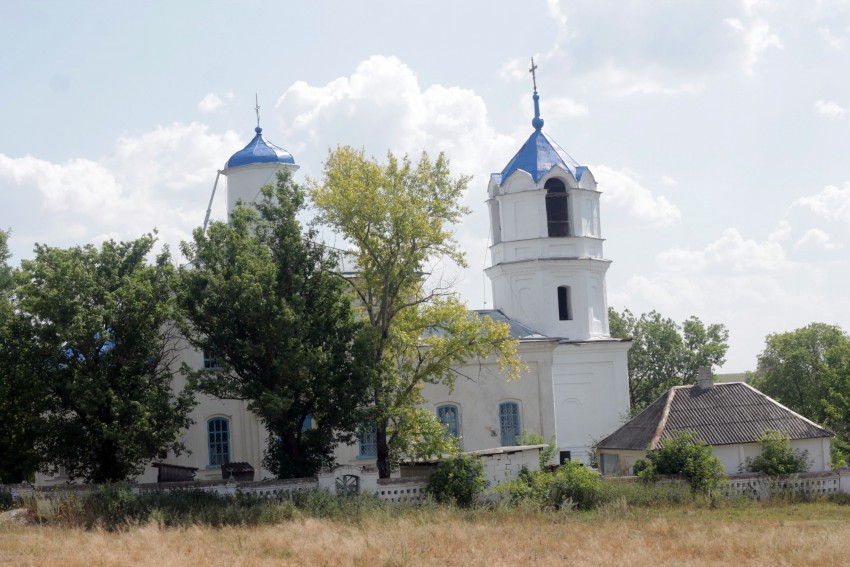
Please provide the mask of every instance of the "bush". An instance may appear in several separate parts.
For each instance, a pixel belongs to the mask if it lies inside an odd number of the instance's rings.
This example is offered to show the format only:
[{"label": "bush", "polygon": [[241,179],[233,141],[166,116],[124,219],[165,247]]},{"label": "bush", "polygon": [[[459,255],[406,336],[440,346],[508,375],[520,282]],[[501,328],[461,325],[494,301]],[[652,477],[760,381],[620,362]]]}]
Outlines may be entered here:
[{"label": "bush", "polygon": [[0,490],[0,511],[3,511],[11,509],[14,507],[15,503],[14,499],[11,493],[6,491]]},{"label": "bush", "polygon": [[552,502],[558,509],[570,501],[577,508],[581,510],[588,510],[593,508],[600,502],[602,493],[602,483],[601,476],[596,472],[574,461],[568,461],[561,466],[556,473],[552,487]]},{"label": "bush", "polygon": [[761,447],[761,454],[753,458],[748,458],[745,463],[745,469],[749,472],[761,472],[770,475],[777,475],[801,473],[809,469],[808,451],[799,452],[791,449],[789,438],[777,430],[766,430],[763,434],[757,437],[757,441]]},{"label": "bush", "polygon": [[475,502],[477,495],[487,487],[484,480],[483,465],[478,458],[468,455],[463,455],[441,461],[428,478],[426,490],[438,503],[453,503],[463,507],[469,506]]},{"label": "bush", "polygon": [[523,467],[520,472],[517,479],[509,482],[502,483],[493,490],[502,495],[505,502],[511,507],[528,507],[536,509],[546,509],[554,507],[552,500],[552,488],[555,478],[553,473],[541,470],[529,471]]},{"label": "bush", "polygon": [[680,475],[690,486],[692,495],[700,494],[711,495],[718,490],[724,480],[723,466],[719,459],[712,455],[712,447],[700,439],[693,432],[675,432],[672,438],[662,440],[660,448],[648,451],[646,460],[639,460],[634,467],[636,475],[645,482],[655,482],[659,475]]}]

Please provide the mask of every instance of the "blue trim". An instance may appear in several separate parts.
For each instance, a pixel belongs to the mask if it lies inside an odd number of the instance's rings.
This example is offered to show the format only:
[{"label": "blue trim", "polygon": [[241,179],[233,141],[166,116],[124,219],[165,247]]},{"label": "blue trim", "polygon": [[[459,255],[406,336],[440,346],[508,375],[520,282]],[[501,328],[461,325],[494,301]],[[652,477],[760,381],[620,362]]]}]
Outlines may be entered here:
[{"label": "blue trim", "polygon": [[215,417],[208,420],[207,434],[208,440],[209,468],[214,468],[230,462],[230,420],[223,417]]},{"label": "blue trim", "polygon": [[518,439],[521,435],[521,421],[519,411],[519,404],[516,402],[503,402],[499,404],[499,417],[501,440],[501,446],[514,446],[518,445]]},{"label": "blue trim", "polygon": [[256,135],[249,144],[239,151],[232,155],[225,165],[225,169],[260,163],[270,163],[295,164],[293,156],[288,151],[273,144],[263,137],[261,127],[255,128]]}]

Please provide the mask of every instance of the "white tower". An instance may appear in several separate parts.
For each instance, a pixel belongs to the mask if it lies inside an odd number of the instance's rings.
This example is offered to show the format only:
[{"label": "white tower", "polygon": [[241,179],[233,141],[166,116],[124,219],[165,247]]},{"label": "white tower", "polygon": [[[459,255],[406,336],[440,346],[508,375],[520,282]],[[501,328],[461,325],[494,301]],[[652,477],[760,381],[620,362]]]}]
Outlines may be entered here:
[{"label": "white tower", "polygon": [[257,200],[260,194],[260,187],[270,183],[275,184],[277,171],[287,169],[293,172],[300,168],[295,163],[293,156],[285,150],[273,144],[263,137],[258,118],[258,125],[255,129],[256,135],[246,147],[231,156],[221,173],[227,177],[227,194],[228,218],[235,208],[237,201],[241,200],[246,203],[251,203]]},{"label": "white tower", "polygon": [[631,342],[610,338],[605,277],[610,263],[603,256],[597,184],[589,168],[578,164],[553,140],[543,132],[535,76],[533,133],[502,171],[491,176],[488,189],[492,240],[491,252],[492,264],[486,271],[492,282],[494,307],[532,329],[558,341],[552,360],[552,386],[557,442],[564,455],[585,461],[592,443],[617,429],[629,408],[627,352]]}]

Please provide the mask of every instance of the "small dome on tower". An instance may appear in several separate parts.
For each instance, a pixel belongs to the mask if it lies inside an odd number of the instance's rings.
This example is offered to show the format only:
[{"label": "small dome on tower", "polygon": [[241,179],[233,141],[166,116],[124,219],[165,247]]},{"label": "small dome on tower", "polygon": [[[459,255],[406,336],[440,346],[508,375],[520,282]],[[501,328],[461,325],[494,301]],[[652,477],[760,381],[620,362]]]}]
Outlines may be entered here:
[{"label": "small dome on tower", "polygon": [[225,165],[225,169],[260,163],[276,163],[295,164],[293,156],[288,151],[273,144],[262,136],[262,127],[255,128],[256,135],[246,147],[232,155]]},{"label": "small dome on tower", "polygon": [[535,89],[533,96],[535,113],[532,123],[535,130],[529,138],[501,172],[501,183],[507,180],[510,175],[519,169],[529,173],[536,183],[554,167],[558,166],[571,173],[578,182],[586,168],[580,165],[552,139],[542,131],[544,120],[540,117],[539,102],[539,95]]}]

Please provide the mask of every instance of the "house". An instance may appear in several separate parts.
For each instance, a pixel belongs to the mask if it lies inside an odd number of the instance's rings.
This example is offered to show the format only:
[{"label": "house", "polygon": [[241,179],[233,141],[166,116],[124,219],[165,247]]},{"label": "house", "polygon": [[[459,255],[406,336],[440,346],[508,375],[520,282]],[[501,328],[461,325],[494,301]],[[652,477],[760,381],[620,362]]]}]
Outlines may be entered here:
[{"label": "house", "polygon": [[[600,192],[589,168],[578,163],[544,131],[536,87],[531,135],[501,171],[490,175],[486,195],[491,220],[491,265],[485,270],[493,285],[494,307],[477,313],[508,324],[526,368],[519,379],[507,382],[495,358],[471,361],[456,368],[459,377],[452,389],[442,385],[425,385],[426,405],[453,435],[460,437],[464,452],[519,445],[522,432],[532,432],[557,441],[561,460],[573,459],[588,462],[594,440],[619,426],[629,407],[627,357],[630,341],[610,337],[605,277],[611,262],[604,257],[600,217]],[[269,433],[243,401],[217,399],[201,395],[191,414],[194,423],[181,438],[189,452],[168,456],[161,461],[177,470],[197,469],[196,480],[221,478],[221,466],[234,461],[251,464],[258,480],[272,476],[261,464]],[[296,171],[299,167],[291,154],[267,140],[258,125],[251,143],[233,155],[219,174],[225,179],[229,214],[239,200],[253,203],[263,185],[274,181],[278,170]],[[335,457],[338,464],[362,466],[375,464],[375,432],[365,428],[358,443],[337,448]],[[217,363],[213,354],[197,352],[186,345],[178,360],[192,368],[216,369]],[[159,470],[151,465],[138,481],[155,482]],[[182,388],[182,376],[175,376],[175,387]],[[59,477],[45,480],[45,484],[66,480]]]},{"label": "house", "polygon": [[670,439],[677,431],[690,431],[713,447],[713,455],[720,459],[727,475],[741,472],[747,459],[759,455],[761,451],[756,439],[767,430],[776,430],[789,437],[791,449],[807,453],[811,471],[829,471],[831,461],[830,450],[832,433],[743,382],[714,383],[710,369],[701,369],[697,385],[673,387],[634,418],[598,443],[596,447],[602,475],[631,475],[635,462],[645,457],[648,449],[658,448],[663,439]]}]

